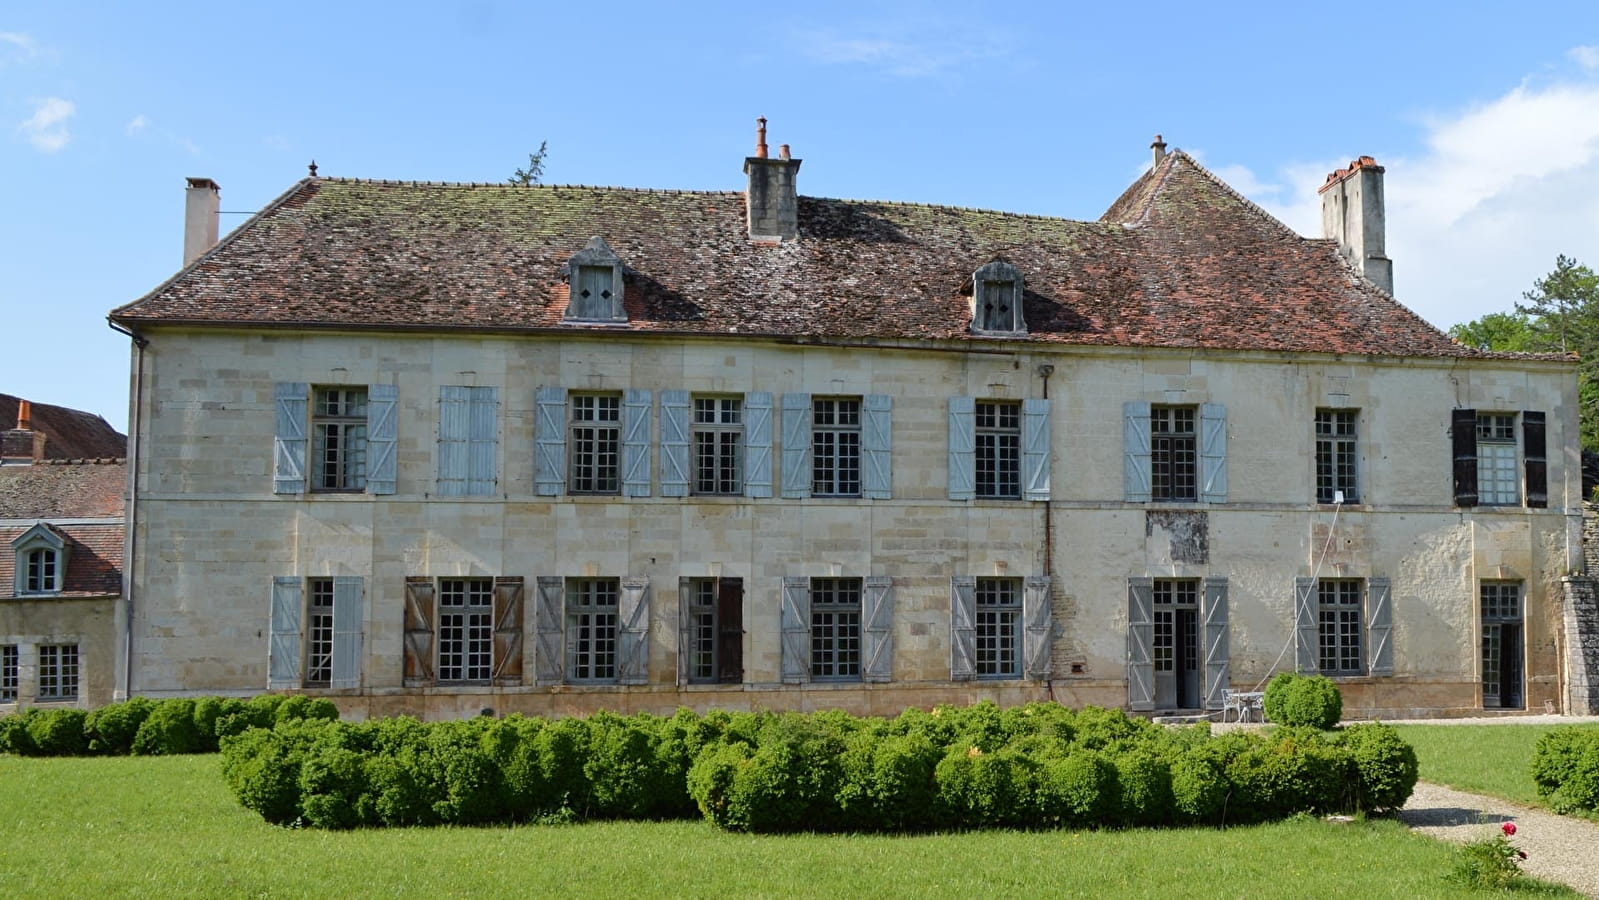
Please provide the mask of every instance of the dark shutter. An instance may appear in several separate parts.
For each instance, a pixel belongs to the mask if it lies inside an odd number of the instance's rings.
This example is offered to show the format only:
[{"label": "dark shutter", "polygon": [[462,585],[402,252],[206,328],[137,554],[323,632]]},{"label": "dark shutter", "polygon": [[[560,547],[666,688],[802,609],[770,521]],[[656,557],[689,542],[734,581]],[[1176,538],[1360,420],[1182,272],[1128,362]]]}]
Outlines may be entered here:
[{"label": "dark shutter", "polygon": [[1478,486],[1476,432],[1477,413],[1475,409],[1454,409],[1452,413],[1453,481],[1454,502],[1458,506],[1468,507],[1478,505]]},{"label": "dark shutter", "polygon": [[1526,506],[1533,508],[1546,508],[1548,504],[1546,432],[1545,413],[1541,411],[1524,411],[1522,415],[1526,490]]},{"label": "dark shutter", "polygon": [[407,576],[405,584],[404,672],[405,686],[421,686],[434,684],[435,593],[432,579],[424,576]]},{"label": "dark shutter", "polygon": [[742,580],[737,578],[723,578],[718,581],[716,598],[717,610],[717,638],[718,680],[723,683],[742,684],[743,678],[742,650],[743,646],[742,612],[743,602]]},{"label": "dark shutter", "polygon": [[524,579],[520,576],[495,577],[493,591],[493,684],[500,686],[513,686],[523,684],[523,615]]}]

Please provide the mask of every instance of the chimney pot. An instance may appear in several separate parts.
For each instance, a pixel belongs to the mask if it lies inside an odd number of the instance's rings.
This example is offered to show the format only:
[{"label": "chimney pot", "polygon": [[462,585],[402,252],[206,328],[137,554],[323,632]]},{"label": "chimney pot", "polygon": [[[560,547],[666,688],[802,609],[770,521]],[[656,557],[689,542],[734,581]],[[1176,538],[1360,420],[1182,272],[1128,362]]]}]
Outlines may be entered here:
[{"label": "chimney pot", "polygon": [[755,157],[762,159],[768,158],[768,148],[766,134],[766,125],[767,121],[765,117],[759,117],[757,120],[757,140],[756,144]]},{"label": "chimney pot", "polygon": [[0,458],[10,464],[40,463],[44,458],[45,434],[31,430],[31,402],[19,399],[17,428],[0,433]]},{"label": "chimney pot", "polygon": [[187,267],[215,245],[219,236],[220,186],[210,178],[189,177],[187,183],[185,206],[184,249],[183,264]]},{"label": "chimney pot", "polygon": [[790,146],[787,143],[780,145],[780,159],[785,160],[791,160]]},{"label": "chimney pot", "polygon": [[19,400],[18,413],[17,429],[22,430],[31,430],[31,402],[25,399]]},{"label": "chimney pot", "polygon": [[755,156],[746,158],[744,168],[748,181],[746,200],[748,236],[754,240],[795,240],[798,236],[797,194],[796,177],[802,161],[791,158],[789,145],[780,146],[781,159],[768,159],[766,137],[766,118],[758,118],[758,140]]}]

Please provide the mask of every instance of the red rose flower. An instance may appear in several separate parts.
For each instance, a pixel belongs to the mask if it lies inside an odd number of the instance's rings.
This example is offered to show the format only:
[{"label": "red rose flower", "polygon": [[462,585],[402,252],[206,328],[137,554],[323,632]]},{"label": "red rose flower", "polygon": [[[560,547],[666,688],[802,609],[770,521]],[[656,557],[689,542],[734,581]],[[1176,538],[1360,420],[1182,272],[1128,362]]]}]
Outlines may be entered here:
[{"label": "red rose flower", "polygon": [[1515,835],[1517,829],[1514,823],[1510,821],[1507,821],[1502,824],[1502,831],[1507,836],[1511,836]]}]

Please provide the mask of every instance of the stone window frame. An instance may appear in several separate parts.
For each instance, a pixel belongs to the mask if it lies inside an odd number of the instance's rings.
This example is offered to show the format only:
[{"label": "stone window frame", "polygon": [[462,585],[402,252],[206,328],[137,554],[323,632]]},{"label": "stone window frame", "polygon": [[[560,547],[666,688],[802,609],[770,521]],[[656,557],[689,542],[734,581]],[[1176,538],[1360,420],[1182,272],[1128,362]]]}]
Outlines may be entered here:
[{"label": "stone window frame", "polygon": [[[691,463],[690,494],[697,496],[742,496],[745,489],[744,399],[742,395],[696,394],[691,396]],[[712,473],[707,481],[707,459]],[[731,472],[730,482],[721,476]]]},{"label": "stone window frame", "polygon": [[36,649],[37,656],[36,671],[37,687],[35,699],[39,703],[76,702],[81,696],[81,659],[78,642],[57,642],[38,645]]},{"label": "stone window frame", "polygon": [[1019,577],[976,577],[974,586],[975,636],[974,674],[977,679],[1014,680],[1022,677],[1024,660],[1023,603],[1023,579]]},{"label": "stone window frame", "polygon": [[621,495],[623,474],[624,393],[612,391],[594,392],[571,392],[567,398],[567,417],[568,493],[576,495]]},{"label": "stone window frame", "polygon": [[[1197,404],[1156,404],[1151,406],[1150,429],[1150,487],[1152,502],[1198,502],[1200,498],[1199,453],[1199,428],[1200,410]],[[1181,413],[1186,413],[1187,431],[1176,431]],[[1186,483],[1179,483],[1184,455],[1186,459]]]},{"label": "stone window frame", "polygon": [[[1315,413],[1314,428],[1315,488],[1317,504],[1360,503],[1359,441],[1359,410],[1352,408],[1318,408]],[[1341,491],[1343,500],[1337,499]]]},{"label": "stone window frame", "polygon": [[[46,523],[40,522],[30,528],[11,542],[15,554],[14,595],[21,597],[57,596],[65,590],[66,571],[71,549],[69,540],[57,530]],[[49,566],[48,584],[42,578],[36,583],[33,572],[35,559],[39,561],[40,567]]]},{"label": "stone window frame", "polygon": [[974,489],[976,497],[982,499],[1023,499],[1023,405],[1020,400],[980,399],[974,405]]},{"label": "stone window frame", "polygon": [[305,642],[302,685],[309,688],[331,687],[335,641],[335,583],[333,577],[313,577],[306,580]]},{"label": "stone window frame", "polygon": [[[1317,660],[1320,673],[1329,677],[1361,676],[1367,674],[1366,643],[1366,583],[1362,578],[1319,578],[1316,582]],[[1352,656],[1355,661],[1353,667],[1344,663]]]},{"label": "stone window frame", "polygon": [[810,659],[810,680],[814,682],[857,682],[862,680],[863,658],[863,579],[858,577],[817,577],[810,579],[809,589],[811,646]]},{"label": "stone window frame", "polygon": [[1476,420],[1477,476],[1478,506],[1520,506],[1522,501],[1519,441],[1517,439],[1517,414],[1512,412],[1478,411]]},{"label": "stone window frame", "polygon": [[571,323],[594,324],[624,324],[629,321],[624,307],[625,279],[625,266],[600,235],[590,238],[583,248],[571,257],[560,272],[572,291],[581,290],[585,271],[597,277],[603,291],[609,291],[609,296],[602,296],[602,300],[608,301],[608,308],[604,316],[581,315],[576,312],[579,306],[569,295],[564,321]]},{"label": "stone window frame", "polygon": [[620,684],[622,648],[622,580],[616,577],[570,577],[565,579],[566,661],[566,681],[575,684]]},{"label": "stone window frame", "polygon": [[311,392],[311,416],[309,490],[315,493],[359,493],[367,490],[369,467],[369,392],[366,385],[329,385],[313,385]]},{"label": "stone window frame", "polygon": [[[481,576],[438,578],[437,649],[437,683],[441,685],[486,685],[492,683],[494,668],[495,621],[494,612],[494,578]],[[460,618],[458,625],[447,625],[446,618]],[[447,657],[455,658],[447,664]]]},{"label": "stone window frame", "polygon": [[0,703],[12,704],[18,702],[20,683],[20,645],[12,643],[0,645]]},{"label": "stone window frame", "polygon": [[812,398],[811,449],[812,453],[811,496],[834,498],[863,498],[863,466],[864,398],[859,395],[844,396],[817,396]]},{"label": "stone window frame", "polygon": [[[1004,260],[996,259],[977,269],[972,275],[972,332],[978,334],[1010,335],[1027,333],[1024,311],[1025,281],[1020,269]],[[1008,303],[1008,309],[1003,308],[996,313],[992,310],[995,303]],[[1008,300],[1000,294],[1001,289],[1008,295]]]}]

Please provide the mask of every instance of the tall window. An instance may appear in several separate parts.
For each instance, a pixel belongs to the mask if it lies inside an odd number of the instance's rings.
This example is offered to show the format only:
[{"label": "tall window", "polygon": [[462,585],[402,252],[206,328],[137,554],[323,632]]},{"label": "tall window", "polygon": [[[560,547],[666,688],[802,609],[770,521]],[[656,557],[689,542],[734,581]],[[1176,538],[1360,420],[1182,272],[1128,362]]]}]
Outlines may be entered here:
[{"label": "tall window", "polygon": [[861,672],[861,601],[862,581],[857,578],[816,578],[811,581],[811,676],[818,680],[859,680]]},{"label": "tall window", "polygon": [[306,644],[305,687],[327,687],[331,684],[334,636],[334,587],[332,578],[313,578],[308,581],[309,592],[306,622]]},{"label": "tall window", "polygon": [[742,454],[741,449],[743,435],[741,399],[732,397],[694,397],[693,456],[693,493],[709,495],[738,495],[741,491]]},{"label": "tall window", "polygon": [[315,389],[312,423],[312,489],[323,491],[357,491],[365,489],[367,478],[367,390],[363,387],[329,387]]},{"label": "tall window", "polygon": [[1319,664],[1323,675],[1360,675],[1364,670],[1362,658],[1362,583],[1359,579],[1320,579],[1317,584],[1319,655]]},{"label": "tall window", "polygon": [[978,676],[1002,678],[1015,678],[1021,675],[1021,637],[1022,603],[1020,578],[977,578],[975,590],[975,669]]},{"label": "tall window", "polygon": [[977,497],[1008,499],[1016,499],[1021,497],[1021,403],[1012,401],[978,401],[975,405],[975,488]]},{"label": "tall window", "polygon": [[79,657],[77,644],[60,644],[56,645],[40,645],[38,649],[38,684],[37,699],[41,701],[75,700],[79,692]]},{"label": "tall window", "polygon": [[689,677],[691,681],[710,682],[715,680],[717,671],[716,660],[717,629],[716,624],[715,580],[711,579],[695,579],[689,586],[690,606],[688,617]]},{"label": "tall window", "polygon": [[619,580],[612,578],[573,578],[566,582],[566,597],[569,680],[583,682],[615,682],[617,675]]},{"label": "tall window", "polygon": [[1525,703],[1522,677],[1524,636],[1523,631],[1522,586],[1520,582],[1483,582],[1480,586],[1481,616],[1481,662],[1484,705],[1488,707],[1521,708]]},{"label": "tall window", "polygon": [[1196,409],[1192,406],[1156,406],[1151,408],[1151,498],[1156,501],[1197,501],[1197,481],[1196,474],[1197,452],[1195,427]]},{"label": "tall window", "polygon": [[0,702],[15,702],[18,698],[19,676],[19,650],[18,645],[12,644],[0,645]]},{"label": "tall window", "polygon": [[619,480],[621,397],[613,394],[599,395],[573,394],[570,399],[571,417],[571,434],[570,453],[571,461],[570,488],[573,493],[619,493]]},{"label": "tall window", "polygon": [[1175,672],[1180,665],[1186,671],[1197,670],[1198,637],[1192,616],[1180,616],[1178,610],[1196,608],[1198,599],[1198,581],[1189,579],[1156,579],[1153,583],[1153,633],[1152,656],[1154,672]]},{"label": "tall window", "polygon": [[32,594],[57,593],[62,590],[62,574],[60,570],[60,556],[56,550],[49,548],[39,548],[26,551],[23,555],[24,566],[22,592]]},{"label": "tall window", "polygon": [[1317,503],[1337,503],[1341,492],[1343,502],[1354,503],[1360,501],[1357,480],[1357,455],[1356,410],[1317,410],[1315,418],[1316,488]]},{"label": "tall window", "polygon": [[859,497],[861,493],[861,403],[860,399],[825,398],[813,400],[813,496]]},{"label": "tall window", "polygon": [[439,618],[438,681],[459,683],[488,682],[492,673],[493,629],[493,580],[486,578],[441,579],[439,583]]},{"label": "tall window", "polygon": [[1478,503],[1482,505],[1517,505],[1520,501],[1515,428],[1516,416],[1512,414],[1484,414],[1477,415],[1476,436],[1478,492]]}]

